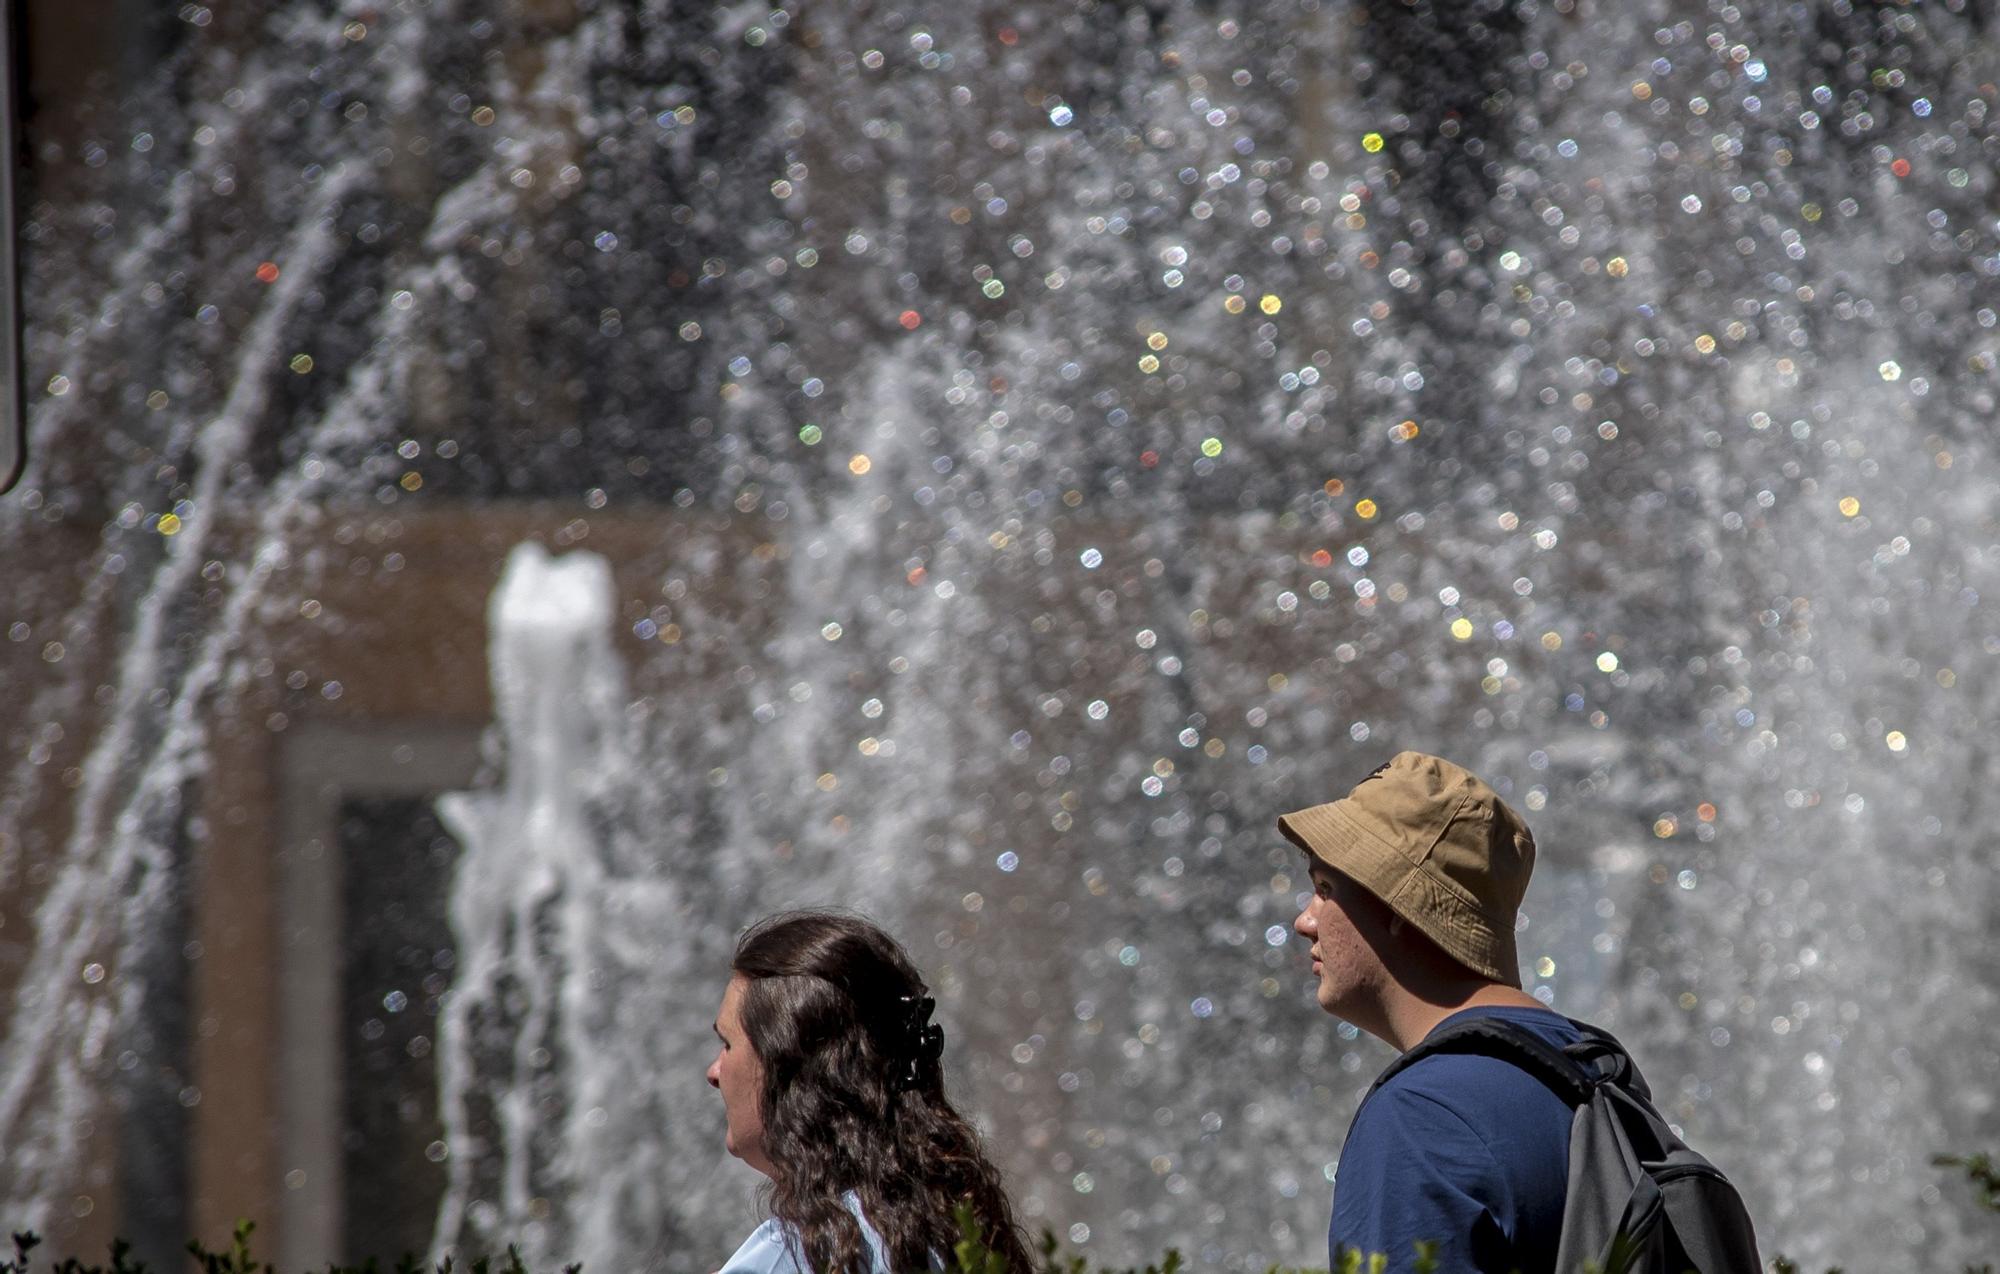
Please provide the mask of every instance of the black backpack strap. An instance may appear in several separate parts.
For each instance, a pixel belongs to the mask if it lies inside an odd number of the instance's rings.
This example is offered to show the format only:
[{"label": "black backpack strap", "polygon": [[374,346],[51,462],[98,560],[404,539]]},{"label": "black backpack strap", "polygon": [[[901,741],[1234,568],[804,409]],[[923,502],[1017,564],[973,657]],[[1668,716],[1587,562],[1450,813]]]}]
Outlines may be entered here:
[{"label": "black backpack strap", "polygon": [[1609,1082],[1651,1104],[1650,1088],[1623,1045],[1608,1032],[1591,1024],[1569,1019],[1582,1036],[1580,1040],[1566,1047],[1564,1052],[1595,1072],[1598,1082]]},{"label": "black backpack strap", "polygon": [[1478,1015],[1453,1022],[1435,1031],[1384,1069],[1369,1091],[1370,1096],[1402,1071],[1427,1057],[1442,1054],[1472,1054],[1508,1061],[1535,1077],[1572,1107],[1584,1104],[1597,1084],[1607,1082],[1637,1089],[1643,1097],[1646,1089],[1622,1046],[1606,1032],[1583,1023],[1571,1021],[1584,1035],[1580,1042],[1559,1049],[1527,1029],[1500,1018]]}]

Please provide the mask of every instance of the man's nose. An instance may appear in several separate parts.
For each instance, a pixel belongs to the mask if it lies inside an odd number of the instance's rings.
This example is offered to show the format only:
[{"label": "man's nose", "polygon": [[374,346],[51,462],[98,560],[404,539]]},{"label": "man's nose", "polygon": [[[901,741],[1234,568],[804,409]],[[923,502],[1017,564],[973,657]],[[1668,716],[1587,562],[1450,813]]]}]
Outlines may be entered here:
[{"label": "man's nose", "polygon": [[719,1072],[720,1058],[718,1057],[706,1070],[706,1080],[711,1087],[719,1088]]},{"label": "man's nose", "polygon": [[1295,920],[1293,927],[1295,933],[1310,940],[1316,937],[1317,927],[1312,908],[1310,905],[1303,908]]}]

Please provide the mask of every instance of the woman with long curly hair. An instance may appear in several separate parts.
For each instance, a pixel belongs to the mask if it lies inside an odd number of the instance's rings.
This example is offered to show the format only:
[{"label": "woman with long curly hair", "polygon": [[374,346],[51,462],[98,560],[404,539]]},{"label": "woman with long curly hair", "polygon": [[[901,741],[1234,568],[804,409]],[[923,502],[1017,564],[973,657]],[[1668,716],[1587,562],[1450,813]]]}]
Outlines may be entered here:
[{"label": "woman with long curly hair", "polygon": [[941,1065],[943,1031],[930,1020],[935,1003],[905,950],[879,927],[856,917],[822,911],[773,915],[750,928],[739,941],[715,1027],[722,1045],[706,1076],[724,1100],[727,1150],[767,1176],[771,1216],[724,1265],[720,1274],[899,1274],[940,1269],[959,1236],[954,1212],[968,1204],[987,1244],[1015,1271],[1033,1268],[999,1176],[970,1124],[945,1095]]}]

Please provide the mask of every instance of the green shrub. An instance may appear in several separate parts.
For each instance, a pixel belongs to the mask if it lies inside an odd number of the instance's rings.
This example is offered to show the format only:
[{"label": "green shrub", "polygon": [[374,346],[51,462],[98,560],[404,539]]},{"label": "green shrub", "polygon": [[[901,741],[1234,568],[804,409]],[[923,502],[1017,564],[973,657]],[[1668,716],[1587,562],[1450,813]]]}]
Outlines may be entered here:
[{"label": "green shrub", "polygon": [[[256,1226],[250,1221],[238,1221],[227,1249],[210,1249],[195,1239],[186,1247],[199,1274],[276,1274],[276,1266],[257,1260],[248,1241]],[[130,1244],[121,1238],[111,1241],[109,1265],[86,1264],[73,1257],[48,1265],[52,1274],[149,1274],[149,1267],[132,1257]],[[460,1274],[451,1257],[435,1266],[408,1254],[386,1269],[373,1256],[358,1265],[328,1264],[325,1274]],[[479,1257],[464,1267],[463,1274],[531,1274],[516,1248],[510,1245],[504,1259]],[[32,1232],[14,1233],[12,1259],[0,1261],[0,1274],[30,1274],[32,1252],[40,1244],[40,1238]],[[582,1265],[572,1264],[564,1267],[563,1274],[579,1274]]]},{"label": "green shrub", "polygon": [[[409,1254],[387,1268],[371,1257],[359,1265],[329,1264],[324,1274],[531,1274],[517,1248],[509,1247],[504,1258],[479,1257],[459,1269],[450,1258],[434,1266]],[[1182,1274],[1186,1266],[1179,1250],[1169,1249],[1159,1262],[1119,1270],[1101,1266],[1093,1269],[1084,1257],[1063,1254],[1054,1233],[1043,1230],[1035,1269],[1018,1274]],[[215,1251],[194,1240],[187,1248],[199,1274],[278,1274],[274,1265],[260,1262],[249,1247],[253,1223],[240,1221],[227,1248]],[[960,1237],[951,1254],[955,1264],[948,1274],[1010,1274],[1003,1259],[986,1245],[969,1205],[956,1214]],[[1989,1153],[1937,1156],[1935,1166],[1958,1169],[1975,1189],[1975,1205],[1985,1211],[2000,1212],[2000,1168]],[[130,1245],[120,1238],[112,1241],[109,1265],[89,1265],[73,1257],[48,1264],[49,1274],[149,1274],[146,1265],[132,1257]],[[1341,1249],[1332,1271],[1270,1267],[1266,1274],[1383,1274],[1389,1264],[1386,1255]],[[31,1255],[41,1240],[33,1233],[15,1233],[12,1259],[0,1260],[0,1274],[31,1274]],[[1438,1269],[1433,1245],[1419,1244],[1413,1269],[1419,1274],[1434,1274]],[[1779,1255],[1770,1262],[1770,1274],[1800,1274],[1797,1264]],[[1968,1266],[1965,1274],[1996,1274],[1994,1265]],[[562,1274],[580,1274],[581,1265],[565,1265]],[[1838,1266],[1826,1274],[1843,1274]]]}]

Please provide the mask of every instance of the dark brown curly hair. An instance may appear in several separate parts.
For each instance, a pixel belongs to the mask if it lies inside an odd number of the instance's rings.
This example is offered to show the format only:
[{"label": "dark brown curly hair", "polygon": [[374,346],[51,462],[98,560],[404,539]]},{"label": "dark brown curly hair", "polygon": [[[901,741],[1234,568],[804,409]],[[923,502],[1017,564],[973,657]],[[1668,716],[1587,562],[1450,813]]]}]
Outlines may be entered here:
[{"label": "dark brown curly hair", "polygon": [[987,1244],[1014,1269],[1031,1269],[1030,1257],[999,1176],[970,1123],[948,1102],[939,1063],[943,1033],[928,1021],[931,1004],[924,982],[902,946],[866,919],[836,913],[801,911],[774,915],[749,928],[737,945],[731,969],[747,981],[741,1003],[741,1024],[764,1073],[760,1101],[765,1155],[773,1166],[770,1211],[797,1236],[802,1257],[819,1274],[867,1274],[871,1264],[863,1233],[843,1197],[850,1189],[882,1241],[893,1271],[929,1270],[933,1254],[947,1258],[959,1237],[953,1213],[969,1203]]}]

